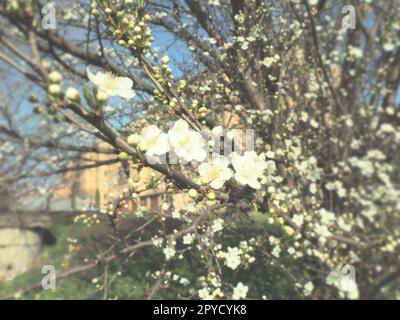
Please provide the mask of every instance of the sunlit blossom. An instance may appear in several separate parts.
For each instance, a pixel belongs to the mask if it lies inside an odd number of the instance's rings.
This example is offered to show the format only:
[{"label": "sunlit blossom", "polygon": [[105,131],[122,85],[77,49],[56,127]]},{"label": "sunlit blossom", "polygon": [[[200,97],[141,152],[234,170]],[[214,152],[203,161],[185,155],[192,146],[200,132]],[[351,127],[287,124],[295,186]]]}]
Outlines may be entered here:
[{"label": "sunlit blossom", "polygon": [[110,96],[119,96],[128,100],[134,97],[135,93],[132,87],[134,82],[130,78],[126,77],[121,77],[114,75],[110,72],[101,72],[99,71],[95,74],[92,73],[88,67],[87,70],[87,75],[90,81],[97,87],[99,91],[104,93]]},{"label": "sunlit blossom", "polygon": [[230,179],[233,175],[233,171],[228,167],[230,161],[226,157],[218,156],[214,158],[209,162],[200,164],[198,170],[202,178],[210,182],[210,186],[215,189],[220,189],[226,181]]},{"label": "sunlit blossom", "polygon": [[243,155],[233,154],[232,157],[232,164],[235,171],[234,177],[240,184],[244,185],[248,185],[254,189],[258,189],[262,186],[258,180],[263,176],[264,172],[268,165],[263,156],[259,155],[253,151],[246,151]]},{"label": "sunlit blossom", "polygon": [[168,137],[167,134],[161,131],[157,126],[153,125],[149,125],[142,130],[140,136],[140,141],[138,146],[143,150],[146,150],[146,156],[162,155],[169,151]]},{"label": "sunlit blossom", "polygon": [[239,282],[236,286],[233,291],[232,298],[234,300],[236,300],[245,299],[247,295],[248,291],[248,286],[246,286],[241,282]]},{"label": "sunlit blossom", "polygon": [[203,161],[206,157],[206,152],[205,150],[206,144],[200,133],[193,131],[195,130],[190,129],[188,123],[181,119],[176,121],[172,129],[168,133],[169,140],[170,144],[178,157],[186,161],[193,161],[191,160]]}]

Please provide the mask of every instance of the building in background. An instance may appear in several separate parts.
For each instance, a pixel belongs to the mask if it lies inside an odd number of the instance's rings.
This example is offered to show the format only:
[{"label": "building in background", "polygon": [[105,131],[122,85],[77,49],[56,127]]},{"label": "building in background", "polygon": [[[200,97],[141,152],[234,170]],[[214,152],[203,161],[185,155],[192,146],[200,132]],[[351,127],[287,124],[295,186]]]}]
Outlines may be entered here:
[{"label": "building in background", "polygon": [[[122,195],[127,194],[128,186],[128,179],[132,174],[136,173],[130,166],[128,161],[118,161],[118,162],[77,171],[68,172],[62,176],[59,184],[55,189],[52,195],[52,201],[69,201],[71,205],[71,209],[82,210],[96,210],[105,205],[116,200]],[[156,190],[149,190],[139,193],[139,198],[135,199],[125,200],[123,210],[134,210],[139,207],[143,207],[156,212],[159,208],[161,203],[160,199],[165,193],[165,188],[162,187]],[[85,161],[72,164],[78,166],[103,162],[117,158],[115,154],[88,153],[84,155]],[[138,190],[144,189],[146,185],[154,176],[159,175],[149,168],[143,168],[140,172],[140,181]],[[81,206],[84,202],[84,207]]]}]

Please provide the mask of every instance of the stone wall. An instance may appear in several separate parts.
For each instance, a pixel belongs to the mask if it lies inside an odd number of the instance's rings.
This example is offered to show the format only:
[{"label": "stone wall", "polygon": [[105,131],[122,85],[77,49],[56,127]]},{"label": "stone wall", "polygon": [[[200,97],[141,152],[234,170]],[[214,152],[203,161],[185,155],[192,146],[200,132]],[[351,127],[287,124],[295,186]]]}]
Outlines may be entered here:
[{"label": "stone wall", "polygon": [[42,246],[42,240],[40,234],[31,230],[15,228],[0,228],[0,281],[10,280],[28,270],[40,253]]},{"label": "stone wall", "polygon": [[[51,233],[45,228],[51,223],[50,216],[40,215],[36,213],[27,213],[23,214],[15,213],[9,213],[7,214],[0,214],[0,282],[12,279],[30,269],[39,255],[44,244],[44,236]],[[56,239],[50,239],[54,242]]]}]

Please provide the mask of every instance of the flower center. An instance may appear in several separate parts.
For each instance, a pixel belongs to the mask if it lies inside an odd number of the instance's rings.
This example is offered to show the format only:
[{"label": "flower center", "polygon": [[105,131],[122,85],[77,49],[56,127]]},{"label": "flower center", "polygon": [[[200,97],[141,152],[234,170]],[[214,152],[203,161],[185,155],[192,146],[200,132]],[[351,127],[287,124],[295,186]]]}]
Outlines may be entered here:
[{"label": "flower center", "polygon": [[157,139],[158,141],[157,137],[155,137],[151,138],[148,142],[148,146],[150,147],[154,147],[157,143]]},{"label": "flower center", "polygon": [[115,87],[115,83],[114,79],[110,79],[106,81],[105,82],[103,85],[104,88],[107,89],[111,90],[112,89]]},{"label": "flower center", "polygon": [[108,72],[107,75],[107,77],[103,84],[103,88],[110,90],[114,89],[116,84],[116,80],[114,75],[110,72]]},{"label": "flower center", "polygon": [[187,149],[190,143],[190,141],[187,137],[183,137],[185,138],[180,139],[179,144],[180,147],[186,149]]},{"label": "flower center", "polygon": [[215,168],[212,168],[210,174],[211,181],[212,180],[217,180],[220,176],[219,170]]}]

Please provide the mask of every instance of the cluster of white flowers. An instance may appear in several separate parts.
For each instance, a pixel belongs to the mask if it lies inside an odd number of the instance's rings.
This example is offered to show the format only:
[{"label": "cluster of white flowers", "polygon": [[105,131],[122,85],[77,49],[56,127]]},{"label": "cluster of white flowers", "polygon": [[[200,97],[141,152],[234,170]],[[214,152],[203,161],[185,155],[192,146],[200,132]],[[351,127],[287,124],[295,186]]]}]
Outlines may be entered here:
[{"label": "cluster of white flowers", "polygon": [[269,173],[273,173],[275,170],[275,163],[272,161],[265,161],[265,155],[257,155],[257,153],[253,151],[246,151],[242,156],[235,153],[232,156],[232,164],[235,171],[234,177],[240,184],[247,185],[255,189],[259,189],[261,185],[259,181],[264,175],[264,172],[267,168]]},{"label": "cluster of white flowers", "polygon": [[165,256],[166,260],[170,260],[175,255],[176,251],[174,246],[167,246],[167,247],[163,249],[163,252]]},{"label": "cluster of white flowers", "polygon": [[218,218],[214,220],[212,225],[211,228],[212,232],[218,232],[222,230],[223,228],[224,220],[220,218]]},{"label": "cluster of white flowers", "polygon": [[161,247],[163,243],[163,239],[159,237],[155,236],[157,237],[153,237],[152,240],[154,246],[157,247]]},{"label": "cluster of white flowers", "polygon": [[360,298],[359,297],[359,290],[356,281],[352,278],[348,276],[342,275],[340,271],[336,270],[333,270],[328,276],[326,280],[327,284],[335,287],[339,290],[339,294],[341,298],[356,299]]},{"label": "cluster of white flowers", "polygon": [[220,276],[214,272],[210,272],[207,277],[202,276],[197,279],[202,283],[202,288],[198,290],[198,294],[200,299],[207,300],[222,298],[224,295],[223,291],[221,289],[221,285],[222,285]]},{"label": "cluster of white flowers", "polygon": [[202,161],[206,158],[206,144],[200,133],[196,132],[190,128],[187,122],[180,119],[174,125],[167,133],[162,132],[159,128],[154,125],[150,125],[142,129],[140,135],[133,134],[128,137],[128,143],[138,146],[139,150],[146,152],[146,156],[150,160],[155,156],[161,156],[169,152],[173,151],[182,162],[188,162],[193,160]]},{"label": "cluster of white flowers", "polygon": [[228,247],[227,251],[224,256],[226,266],[231,269],[234,270],[241,264],[241,258],[242,250],[236,247]]},{"label": "cluster of white flowers", "polygon": [[183,237],[183,244],[187,245],[191,245],[193,242],[195,238],[195,235],[191,233],[189,233],[184,236]]},{"label": "cluster of white flowers", "polygon": [[[155,48],[146,54],[151,74],[144,70],[142,61],[127,48],[146,48],[151,35],[147,19],[138,20],[128,6],[121,11],[91,3],[92,14],[102,24],[115,17],[118,28],[108,28],[107,39],[125,47],[122,51],[106,46],[102,48],[107,59],[119,58],[130,72],[145,76],[144,83],[155,89],[152,96],[147,94],[135,96],[134,83],[130,78],[86,69],[87,76],[95,88],[93,98],[84,93],[88,105],[94,99],[95,107],[102,106],[101,117],[118,131],[125,132],[124,122],[133,114],[132,128],[142,128],[140,133],[130,135],[126,141],[137,149],[139,158],[145,157],[150,161],[184,165],[195,160],[191,168],[179,168],[202,189],[187,191],[190,199],[181,210],[174,207],[175,194],[181,191],[172,179],[152,179],[144,189],[156,188],[165,182],[168,195],[158,197],[162,202],[160,215],[154,217],[164,224],[171,217],[175,234],[201,216],[201,222],[193,231],[175,239],[186,248],[180,249],[160,232],[151,238],[154,246],[166,260],[179,259],[188,253],[201,260],[201,271],[193,269],[193,273],[209,270],[237,272],[257,259],[254,267],[275,269],[278,264],[295,276],[299,294],[327,297],[357,298],[359,294],[356,282],[333,272],[326,277],[333,266],[353,262],[363,276],[363,286],[371,285],[396,261],[400,247],[399,219],[400,205],[398,154],[400,140],[398,100],[390,80],[400,42],[396,37],[400,29],[400,22],[382,23],[382,37],[374,46],[373,58],[361,43],[352,44],[346,40],[347,31],[334,28],[338,20],[328,15],[315,19],[315,30],[321,34],[321,51],[330,53],[321,56],[330,82],[315,71],[313,59],[309,59],[302,40],[303,25],[282,13],[278,2],[262,5],[249,0],[244,10],[234,16],[235,37],[203,37],[206,47],[188,41],[188,57],[207,57],[211,64],[223,61],[230,69],[207,70],[185,74],[186,80],[180,79],[175,98],[170,98],[174,77],[180,69],[196,63],[176,58],[172,67],[166,48]],[[240,139],[233,130],[226,134],[220,125],[205,133],[195,131],[185,120],[179,120],[166,131],[165,126],[171,114],[184,105],[200,125],[207,125],[206,117],[230,126],[258,128],[252,151],[243,152]],[[249,288],[238,280],[228,283],[213,275],[209,276],[201,284],[188,290],[188,297],[197,293],[202,299],[222,298],[222,288],[232,288],[224,296],[236,299],[245,299]],[[49,72],[48,99],[56,104],[61,96],[63,75],[53,70],[58,64],[49,65],[45,58],[43,65]],[[4,164],[21,161],[24,157],[15,144],[6,140],[0,147],[0,158]],[[199,199],[214,200],[218,196],[216,190],[228,186],[230,203],[201,214],[211,203]],[[260,190],[250,202],[245,199],[235,206],[235,184]],[[135,202],[141,203],[139,194],[140,174],[128,178],[129,194]],[[67,21],[89,21],[84,8],[77,3],[78,15],[68,8]],[[352,92],[354,86],[343,85],[342,80],[363,79],[363,70],[368,71],[368,81],[363,81],[359,92]],[[65,98],[72,102],[80,103],[82,89],[69,87],[65,92]],[[220,142],[229,143],[232,139],[241,151],[220,155]],[[220,6],[209,11],[211,20],[225,9],[221,0],[210,0],[203,5]],[[74,219],[88,225],[101,223],[100,216],[84,214]],[[231,61],[232,52],[253,49],[259,53],[250,61],[246,55]],[[125,104],[111,106],[106,104],[108,97],[117,97],[133,101],[128,111]],[[73,66],[83,62],[72,54],[59,50],[60,58]],[[46,158],[46,169],[58,169],[60,157],[50,154]],[[170,11],[160,12],[150,2],[143,11],[152,10],[156,19],[168,18]],[[189,280],[167,271],[164,278],[188,285]],[[384,0],[364,0],[363,5],[372,10],[384,4]],[[113,206],[108,202],[101,205],[100,213],[113,216]],[[263,102],[259,107],[247,98],[252,89]],[[134,214],[141,219],[148,219],[146,207],[140,205]],[[89,133],[80,133],[78,142],[82,144],[93,141]],[[246,283],[257,292],[258,279],[249,277]],[[21,5],[24,1],[7,1],[22,6],[13,14],[31,12]],[[321,1],[308,0],[312,16]],[[339,40],[339,49],[325,50],[334,38]],[[327,287],[316,289],[313,285],[325,281],[331,286],[332,296]],[[49,138],[56,140],[66,135],[53,129]],[[192,27],[191,19],[184,19],[177,29]],[[266,29],[262,22],[272,16],[272,28]],[[340,105],[331,99],[330,91],[338,93]],[[372,260],[367,258],[371,248],[377,249]],[[370,92],[376,99],[365,99],[363,92]],[[319,273],[307,264],[313,264],[317,258]],[[100,52],[100,46],[92,43],[91,50]],[[222,263],[213,269],[215,261],[214,254]],[[247,237],[257,236],[257,246]],[[297,270],[301,264],[307,265],[301,274]],[[303,0],[292,0],[298,9]],[[342,65],[347,59],[349,69],[343,70]],[[257,72],[247,77],[246,69]],[[251,236],[246,224],[251,219]],[[45,126],[48,122],[47,115],[41,120]],[[142,167],[134,159],[133,168]],[[128,159],[128,154],[124,153],[120,160]],[[134,4],[134,0],[126,0],[125,4]],[[241,240],[235,248],[231,242]],[[280,163],[278,173],[274,162]],[[184,91],[187,82],[191,90]],[[237,85],[246,79],[245,86]],[[117,200],[111,193],[108,199]],[[272,289],[268,296],[275,297]]]},{"label": "cluster of white flowers", "polygon": [[[169,161],[173,161],[175,154],[181,163],[185,163],[195,160],[201,162],[206,160],[207,156],[207,143],[201,134],[191,129],[185,120],[180,119],[174,123],[173,127],[166,134],[154,125],[150,125],[142,129],[140,135],[136,134],[130,135],[127,140],[130,144],[137,146],[140,151],[145,152],[148,160],[153,161],[160,160],[160,157],[170,152]],[[276,170],[275,163],[271,160],[266,161],[264,153],[259,155],[254,151],[246,151],[241,155],[234,151],[229,156],[215,155],[207,162],[201,163],[198,168],[202,184],[208,184],[215,189],[219,189],[223,186],[225,182],[234,177],[237,182],[242,185],[247,185],[255,189],[259,189],[265,180],[266,174],[273,174]],[[219,138],[223,131],[222,127],[217,127],[212,130],[213,137]],[[229,167],[231,163],[234,170]]]},{"label": "cluster of white flowers", "polygon": [[269,236],[268,241],[269,239],[269,242],[273,248],[271,252],[271,253],[275,258],[279,258],[281,251],[281,246],[280,248],[281,240],[273,236]]},{"label": "cluster of white flowers", "polygon": [[205,287],[198,290],[198,295],[200,299],[205,300],[211,300],[212,298],[212,296],[209,291],[208,288]]}]

